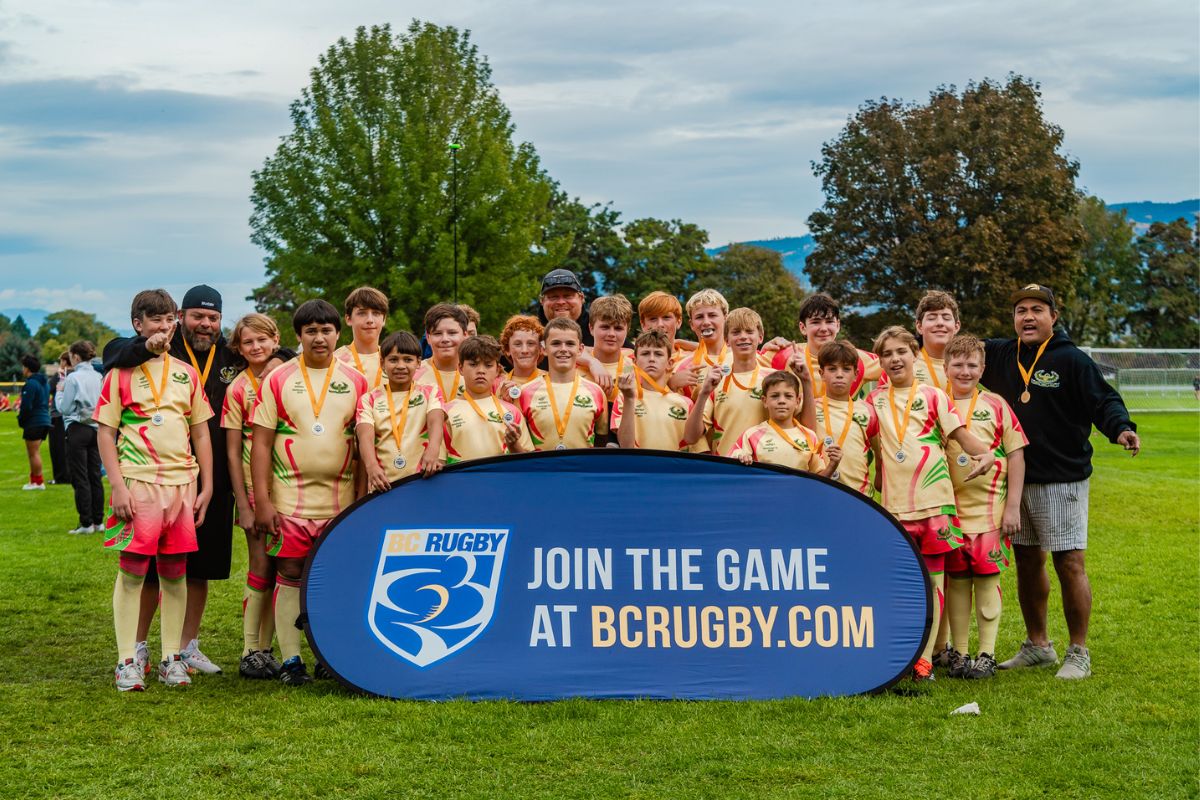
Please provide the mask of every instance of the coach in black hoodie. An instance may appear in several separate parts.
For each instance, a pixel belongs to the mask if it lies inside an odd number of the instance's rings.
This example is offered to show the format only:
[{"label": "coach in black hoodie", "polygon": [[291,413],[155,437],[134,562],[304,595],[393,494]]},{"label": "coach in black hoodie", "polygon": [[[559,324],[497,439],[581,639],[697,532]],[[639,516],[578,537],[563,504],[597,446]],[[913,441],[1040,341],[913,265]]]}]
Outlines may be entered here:
[{"label": "coach in black hoodie", "polygon": [[1090,656],[1086,643],[1093,594],[1084,568],[1087,543],[1089,478],[1092,472],[1090,434],[1093,425],[1114,443],[1137,455],[1141,443],[1120,394],[1106,382],[1093,360],[1073,344],[1064,332],[1053,330],[1058,317],[1052,290],[1036,283],[1012,293],[1016,339],[995,339],[986,341],[986,362],[981,383],[1005,398],[1014,411],[1030,443],[1025,452],[1025,484],[1021,506],[1021,532],[1012,538],[1017,563],[1018,597],[1028,633],[1018,655],[998,666],[1003,669],[1053,665],[1058,658],[1047,632],[1048,577],[1045,567],[1045,552],[1050,552],[1060,583],[1070,642],[1057,677],[1082,678],[1090,676]]}]

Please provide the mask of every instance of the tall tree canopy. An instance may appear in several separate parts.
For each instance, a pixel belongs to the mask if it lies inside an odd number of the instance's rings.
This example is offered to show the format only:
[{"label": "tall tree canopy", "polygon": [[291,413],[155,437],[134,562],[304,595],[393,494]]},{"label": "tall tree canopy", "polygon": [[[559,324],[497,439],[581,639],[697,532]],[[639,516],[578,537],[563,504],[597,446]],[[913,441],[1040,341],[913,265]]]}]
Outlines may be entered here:
[{"label": "tall tree canopy", "polygon": [[763,320],[767,340],[777,336],[795,339],[797,335],[797,324],[799,308],[805,294],[798,279],[784,266],[781,252],[761,247],[741,244],[733,244],[712,258],[709,270],[697,276],[694,282],[696,287],[714,287],[724,295],[731,308],[748,307],[758,312]]},{"label": "tall tree canopy", "polygon": [[1060,324],[1075,343],[1082,346],[1110,346],[1126,329],[1126,315],[1131,304],[1137,303],[1135,296],[1140,259],[1134,240],[1134,228],[1123,211],[1112,211],[1097,197],[1084,197],[1079,202],[1077,215],[1083,234],[1082,248],[1079,255],[1081,270],[1076,276],[1070,291],[1063,291],[1060,306]]},{"label": "tall tree canopy", "polygon": [[851,307],[876,308],[871,327],[892,322],[910,323],[920,296],[931,287],[952,291],[973,334],[1012,335],[1008,297],[1016,286],[1036,281],[1062,292],[1074,283],[1082,234],[1074,215],[1078,198],[1073,184],[1080,166],[1060,153],[1063,131],[1042,118],[1039,85],[1013,75],[1003,84],[989,80],[969,84],[961,94],[952,86],[937,89],[924,106],[883,99],[863,105],[836,139],[823,145],[821,162],[812,164],[826,195],[824,205],[807,220],[817,246],[805,263],[813,285]]},{"label": "tall tree canopy", "polygon": [[393,308],[389,327],[419,327],[426,307],[453,297],[455,179],[451,143],[462,144],[457,156],[458,300],[476,307],[489,328],[537,293],[537,270],[566,251],[571,240],[544,237],[553,184],[541,169],[532,145],[513,141],[514,125],[491,80],[491,68],[463,31],[414,21],[403,35],[394,35],[388,25],[358,29],[352,41],[341,39],[323,55],[311,73],[311,83],[291,106],[293,130],[253,176],[252,241],[267,250],[270,283],[278,283],[290,299],[321,295],[336,305],[358,285],[370,284],[386,292]]},{"label": "tall tree canopy", "polygon": [[52,363],[75,341],[84,340],[92,342],[98,352],[102,351],[104,345],[117,336],[117,332],[106,324],[97,320],[96,315],[73,309],[66,309],[46,316],[34,337],[40,348],[41,358],[44,363]]},{"label": "tall tree canopy", "polygon": [[1195,348],[1200,334],[1200,220],[1194,227],[1181,217],[1170,224],[1155,221],[1137,243],[1144,260],[1136,290],[1139,306],[1130,314],[1129,321],[1142,347]]}]

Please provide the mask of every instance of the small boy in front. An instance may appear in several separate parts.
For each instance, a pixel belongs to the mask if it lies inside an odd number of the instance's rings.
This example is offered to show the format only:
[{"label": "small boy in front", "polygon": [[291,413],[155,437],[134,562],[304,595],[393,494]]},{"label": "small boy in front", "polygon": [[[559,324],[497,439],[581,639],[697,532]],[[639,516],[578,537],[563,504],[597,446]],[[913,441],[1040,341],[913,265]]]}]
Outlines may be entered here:
[{"label": "small boy in front", "polygon": [[[916,337],[900,326],[886,328],[875,340],[874,348],[889,382],[869,393],[866,403],[872,414],[867,431],[880,455],[880,465],[884,507],[897,518],[924,557],[940,613],[944,604],[945,556],[963,543],[943,441],[954,439],[975,463],[963,480],[970,480],[991,470],[996,459],[982,442],[963,428],[963,420],[945,392],[915,383],[912,366],[917,350]],[[931,658],[935,642],[932,634],[913,670],[914,681],[933,681]]]},{"label": "small boy in front", "polygon": [[[950,676],[978,679],[992,678],[996,669],[995,646],[1001,613],[1000,575],[1012,562],[1011,536],[1020,530],[1020,508],[1024,479],[1024,447],[1029,444],[1012,409],[1000,395],[978,389],[985,363],[984,345],[973,336],[956,336],[944,351],[952,401],[964,420],[964,428],[988,447],[996,458],[995,467],[975,480],[967,480],[969,462],[958,444],[952,441],[946,448],[964,544],[946,556],[946,570],[949,577],[946,603],[954,652],[950,664]],[[972,590],[975,598],[979,655],[973,662],[969,653]]]},{"label": "small boy in front", "polygon": [[[198,373],[188,364],[163,353],[134,369],[113,369],[106,374],[93,419],[98,423],[98,449],[112,488],[104,547],[119,552],[119,568],[112,601],[118,657],[115,679],[119,691],[144,691],[144,670],[135,657],[141,592],[151,557],[156,555],[161,597],[162,659],[158,666],[159,681],[169,686],[184,686],[191,682],[179,651],[186,605],[186,554],[197,550],[195,526],[202,523],[212,494],[212,449],[206,422],[214,415],[204,394]],[[140,291],[131,305],[131,320],[137,334],[149,338],[162,333],[169,339],[176,321],[176,304],[165,290]]]},{"label": "small boy in front", "polygon": [[921,341],[921,347],[914,365],[914,373],[916,382],[950,392],[950,386],[947,380],[944,360],[946,348],[957,334],[961,327],[957,302],[951,294],[938,290],[930,290],[919,301],[916,311],[915,330]]},{"label": "small boy in front", "polygon": [[337,349],[334,354],[336,358],[353,365],[367,380],[369,388],[373,390],[379,387],[383,381],[383,371],[379,351],[379,341],[389,310],[388,298],[380,291],[372,287],[364,286],[353,291],[345,300],[345,324],[350,327],[353,337],[350,343]]},{"label": "small boy in front", "polygon": [[413,379],[420,368],[422,351],[420,341],[409,331],[397,331],[386,338],[379,349],[387,384],[365,395],[360,399],[355,430],[358,441],[358,451],[366,469],[368,491],[387,492],[393,483],[420,471],[425,478],[440,470],[443,426],[445,416],[437,387],[429,385],[416,385]]},{"label": "small boy in front", "polygon": [[767,420],[746,430],[739,438],[729,455],[747,465],[758,462],[784,465],[800,471],[815,472],[829,479],[835,472],[842,457],[842,450],[836,443],[825,447],[825,458],[820,452],[821,447],[814,432],[796,423],[795,417],[801,402],[800,383],[796,375],[786,371],[773,371],[762,380],[762,403],[768,414]]},{"label": "small boy in front", "polygon": [[542,379],[528,382],[522,390],[519,400],[534,450],[591,448],[595,445],[597,425],[605,421],[607,406],[603,391],[599,385],[581,376],[576,368],[576,362],[583,349],[581,328],[570,318],[554,318],[547,323],[543,332],[543,352],[547,360],[547,373]]},{"label": "small boy in front", "polygon": [[274,603],[276,631],[283,660],[279,679],[287,685],[303,685],[312,682],[301,656],[302,631],[294,625],[300,613],[300,582],[303,564],[311,548],[333,518],[355,501],[355,426],[359,401],[368,391],[367,379],[353,366],[333,357],[342,321],[335,307],[323,300],[309,300],[294,313],[293,326],[302,347],[302,355],[272,371],[262,386],[253,414],[254,429],[251,450],[251,468],[257,528],[268,537],[267,552],[276,559],[277,575]]},{"label": "small boy in front", "polygon": [[619,392],[612,411],[611,428],[616,434],[620,447],[677,451],[688,450],[684,435],[687,419],[693,405],[687,398],[668,389],[666,384],[672,360],[673,340],[663,329],[650,328],[640,333],[635,342],[634,371],[621,376],[617,381]]},{"label": "small boy in front", "polygon": [[426,313],[424,321],[427,341],[432,351],[431,357],[425,361],[415,377],[417,385],[436,385],[441,392],[443,404],[458,397],[463,392],[463,381],[459,370],[460,362],[458,348],[467,335],[469,320],[462,307],[448,303],[439,303],[430,308]]},{"label": "small boy in front", "polygon": [[840,463],[829,477],[869,497],[874,493],[869,471],[873,456],[866,430],[871,414],[864,402],[851,399],[851,391],[857,379],[860,358],[857,349],[844,340],[835,340],[822,346],[818,354],[819,374],[825,390],[815,405],[816,433],[822,442],[827,456],[830,447],[836,446],[841,452]]},{"label": "small boy in front", "polygon": [[460,365],[465,387],[462,394],[444,405],[444,437],[447,464],[468,460],[532,451],[533,446],[526,431],[522,411],[514,404],[500,399],[492,390],[501,371],[500,360],[502,353],[499,343],[491,336],[472,336],[463,341],[459,349]]}]

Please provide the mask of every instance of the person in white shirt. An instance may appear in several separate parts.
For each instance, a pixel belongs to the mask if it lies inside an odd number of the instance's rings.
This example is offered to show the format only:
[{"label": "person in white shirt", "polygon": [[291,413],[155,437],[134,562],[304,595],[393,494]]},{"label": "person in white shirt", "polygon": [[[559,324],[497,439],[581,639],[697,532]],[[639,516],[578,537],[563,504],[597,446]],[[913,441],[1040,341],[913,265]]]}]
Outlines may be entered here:
[{"label": "person in white shirt", "polygon": [[97,423],[92,419],[102,389],[102,378],[90,362],[95,356],[95,347],[90,341],[81,340],[72,344],[68,351],[72,369],[65,379],[58,383],[55,395],[55,406],[62,415],[65,427],[67,457],[80,525],[68,532],[75,534],[102,532],[104,523],[104,492],[98,443]]}]

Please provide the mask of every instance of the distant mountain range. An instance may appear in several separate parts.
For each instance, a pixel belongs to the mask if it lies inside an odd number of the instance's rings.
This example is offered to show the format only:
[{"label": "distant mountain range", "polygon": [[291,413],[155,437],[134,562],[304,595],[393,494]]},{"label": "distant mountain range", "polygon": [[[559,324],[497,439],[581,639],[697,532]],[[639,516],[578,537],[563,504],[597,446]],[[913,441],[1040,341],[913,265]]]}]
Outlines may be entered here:
[{"label": "distant mountain range", "polygon": [[[1176,203],[1158,203],[1149,201],[1108,204],[1108,208],[1117,210],[1123,209],[1139,234],[1144,232],[1152,222],[1170,222],[1182,217],[1194,222],[1200,215],[1200,198]],[[815,242],[810,234],[796,237],[786,237],[742,242],[742,244],[779,251],[783,257],[784,266],[808,285],[805,267],[805,258],[814,250]],[[712,257],[727,249],[729,244],[721,247],[705,250]]]}]

